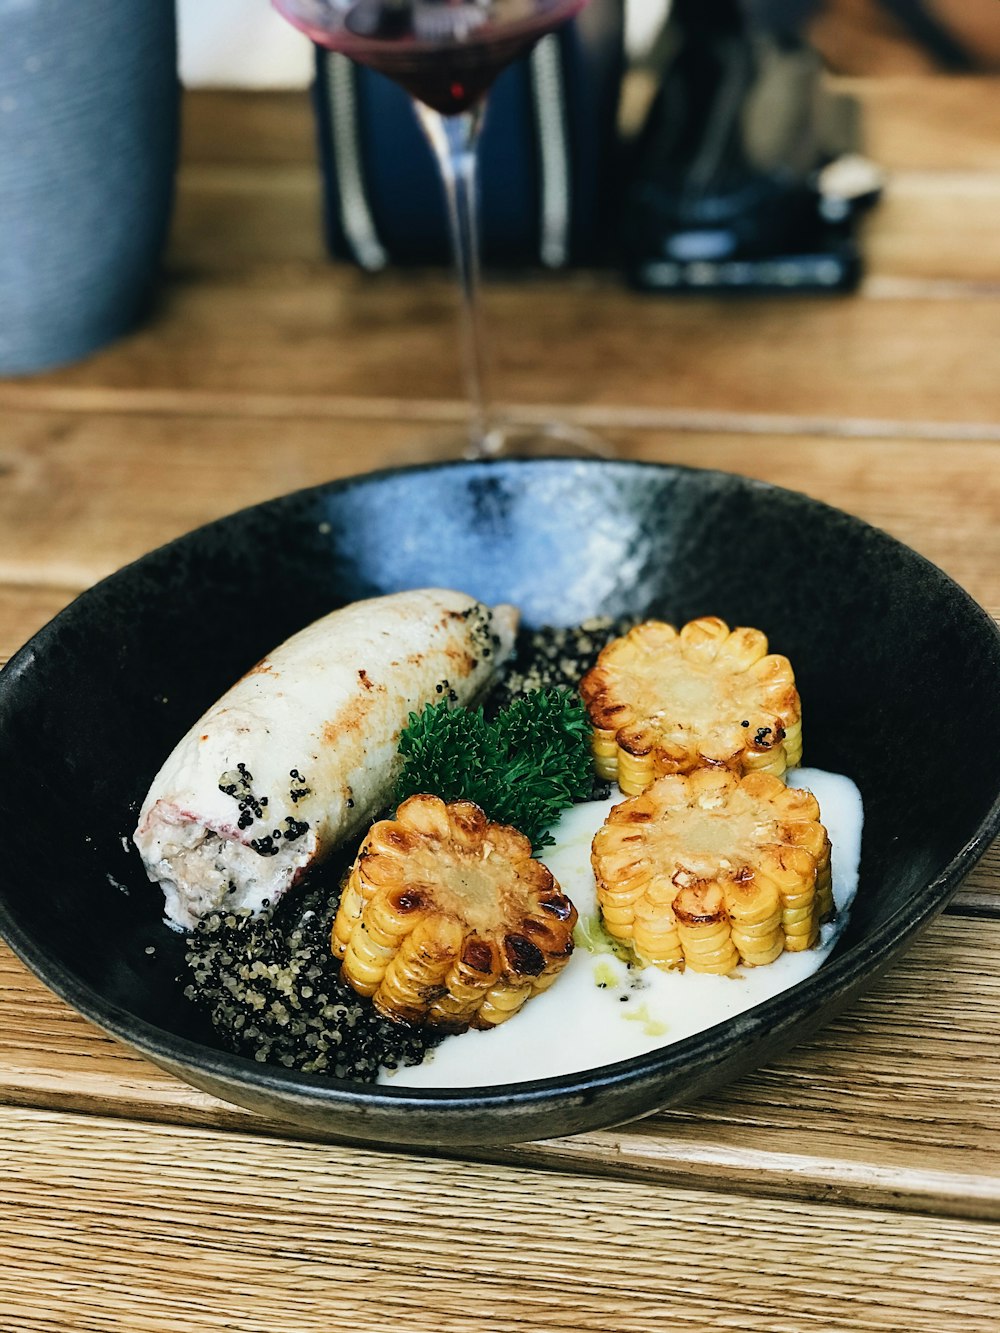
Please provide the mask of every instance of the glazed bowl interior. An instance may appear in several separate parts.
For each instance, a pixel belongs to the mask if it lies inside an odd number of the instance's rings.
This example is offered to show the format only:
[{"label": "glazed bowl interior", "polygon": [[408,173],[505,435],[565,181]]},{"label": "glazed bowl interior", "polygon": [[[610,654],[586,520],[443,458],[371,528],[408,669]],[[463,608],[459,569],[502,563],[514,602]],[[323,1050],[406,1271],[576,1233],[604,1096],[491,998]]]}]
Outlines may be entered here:
[{"label": "glazed bowl interior", "polygon": [[[554,460],[437,466],[369,475],[302,492],[233,515],[148,555],[83,595],[32,640],[0,675],[0,798],[6,816],[7,854],[0,869],[0,927],[14,948],[48,985],[97,1023],[199,1088],[337,1137],[379,1144],[461,1144],[548,1137],[617,1122],[704,1092],[779,1051],[826,1020],[873,978],[939,909],[997,830],[1000,783],[1000,641],[991,620],[943,573],[886,535],[803,496],[726,474],[640,464]],[[489,602],[514,601],[528,624],[573,624],[595,614],[650,614],[675,622],[706,614],[765,629],[775,650],[792,658],[803,701],[806,764],[851,775],[863,791],[866,817],[859,894],[833,956],[815,976],[762,1006],[653,1054],[595,1071],[497,1089],[424,1092],[379,1088],[262,1066],[224,1051],[182,989],[184,941],[162,925],[162,900],[128,842],[139,803],[162,760],[196,717],[265,652],[316,616],[365,595],[429,585],[457,587]]]}]

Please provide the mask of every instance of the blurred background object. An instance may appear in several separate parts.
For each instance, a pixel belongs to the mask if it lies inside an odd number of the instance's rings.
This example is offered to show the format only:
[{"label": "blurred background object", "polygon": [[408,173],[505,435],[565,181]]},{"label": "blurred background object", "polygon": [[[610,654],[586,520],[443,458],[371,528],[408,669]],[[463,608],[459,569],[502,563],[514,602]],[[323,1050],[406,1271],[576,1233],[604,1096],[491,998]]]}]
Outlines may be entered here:
[{"label": "blurred background object", "polygon": [[[927,20],[950,35],[980,71],[1000,70],[1000,0],[823,0],[815,5],[808,35],[833,70],[844,74],[911,73],[950,68],[926,42]],[[182,73],[187,86],[305,87],[312,78],[312,58],[308,42],[272,13],[269,0],[178,0]],[[630,50],[639,52],[656,34],[668,9],[668,0],[625,0]]]},{"label": "blurred background object", "polygon": [[30,373],[79,358],[132,328],[150,301],[169,221],[177,146],[178,94],[173,0],[88,0],[87,4],[67,5],[64,0],[0,0],[0,374]]},{"label": "blurred background object", "polygon": [[674,0],[669,18],[641,63],[652,95],[629,166],[621,219],[624,267],[634,285],[653,291],[735,292],[846,291],[856,287],[862,269],[856,224],[861,214],[881,197],[882,172],[862,154],[861,109],[852,95],[832,89],[820,57],[805,35],[818,0]]},{"label": "blurred background object", "polygon": [[[63,0],[0,0],[0,374],[25,373],[77,359],[131,328],[148,307],[170,212],[177,125],[174,8],[173,0],[93,0],[68,7]],[[744,0],[745,10],[766,24],[791,15],[787,23],[835,75],[880,75],[1000,71],[1000,0]],[[189,86],[306,87],[312,80],[314,55],[309,42],[274,15],[268,0],[177,0],[184,82]],[[627,51],[634,60],[650,50],[669,10],[668,0],[624,0]],[[599,248],[589,236],[566,253],[589,261]]]},{"label": "blurred background object", "polygon": [[809,34],[833,71],[853,75],[892,75],[936,72],[1000,72],[1000,2],[996,0],[828,0],[819,9]]},{"label": "blurred background object", "polygon": [[[633,283],[657,290],[850,290],[861,276],[857,221],[880,194],[881,174],[864,156],[863,126],[849,90],[831,85],[830,74],[986,71],[1000,63],[1000,0],[673,0],[596,0],[573,37],[555,41],[500,81],[484,138],[482,177],[487,216],[498,224],[483,246],[488,262],[557,266],[606,260],[618,251]],[[368,267],[441,261],[446,253],[442,210],[434,170],[399,92],[378,77],[321,53],[317,97],[325,182],[327,241],[332,254]],[[311,56],[269,11],[268,0],[180,0],[183,66],[191,82],[309,83]],[[610,141],[606,116],[620,84],[624,149]],[[543,215],[546,198],[563,218],[558,227]],[[607,205],[625,196],[629,203],[620,218]],[[351,216],[365,221],[358,237],[344,221]],[[617,64],[624,56],[631,67],[623,85]]]}]

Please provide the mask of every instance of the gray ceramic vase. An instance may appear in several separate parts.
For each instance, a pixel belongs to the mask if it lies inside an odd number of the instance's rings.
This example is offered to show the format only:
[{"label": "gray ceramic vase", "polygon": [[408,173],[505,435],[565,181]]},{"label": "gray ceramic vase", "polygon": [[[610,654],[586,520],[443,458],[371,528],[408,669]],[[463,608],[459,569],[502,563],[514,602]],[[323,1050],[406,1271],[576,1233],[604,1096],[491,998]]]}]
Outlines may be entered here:
[{"label": "gray ceramic vase", "polygon": [[178,93],[174,0],[0,0],[0,375],[32,372],[77,359],[131,329],[148,306],[169,221],[177,147]]}]

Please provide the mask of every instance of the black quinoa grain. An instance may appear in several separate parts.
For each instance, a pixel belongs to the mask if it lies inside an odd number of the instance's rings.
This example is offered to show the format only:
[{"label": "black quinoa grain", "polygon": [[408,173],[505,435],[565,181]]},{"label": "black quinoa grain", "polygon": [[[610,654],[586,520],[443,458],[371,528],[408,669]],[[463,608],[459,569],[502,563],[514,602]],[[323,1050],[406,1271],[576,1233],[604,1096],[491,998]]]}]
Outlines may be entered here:
[{"label": "black quinoa grain", "polygon": [[582,676],[593,666],[601,649],[612,640],[624,634],[637,623],[635,617],[598,617],[569,628],[544,626],[536,630],[519,630],[511,661],[487,698],[485,705],[486,715],[492,717],[515,698],[535,689],[553,687],[576,689]]},{"label": "black quinoa grain", "polygon": [[296,894],[294,900],[254,917],[247,911],[208,914],[188,938],[186,960],[191,975],[184,994],[206,1011],[221,1042],[232,1051],[262,1063],[368,1082],[375,1081],[381,1066],[417,1065],[442,1036],[431,1031],[382,1019],[372,1005],[339,979],[339,964],[331,955],[330,932],[338,897],[326,883]]}]

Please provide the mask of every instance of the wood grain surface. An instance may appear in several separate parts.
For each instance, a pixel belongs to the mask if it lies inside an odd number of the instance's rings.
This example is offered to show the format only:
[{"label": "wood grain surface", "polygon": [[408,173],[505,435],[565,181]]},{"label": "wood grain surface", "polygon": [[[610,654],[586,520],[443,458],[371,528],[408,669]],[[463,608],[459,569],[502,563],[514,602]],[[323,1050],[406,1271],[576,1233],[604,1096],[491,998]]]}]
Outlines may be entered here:
[{"label": "wood grain surface", "polygon": [[[477,1324],[493,1331],[715,1329],[800,1333],[857,1329],[979,1333],[1000,1324],[1000,847],[993,848],[910,953],[834,1024],[775,1063],[712,1097],[619,1129],[473,1155],[407,1156],[331,1146],[195,1091],[140,1059],[66,1007],[0,945],[0,1333],[47,1333],[223,1329],[443,1333]],[[937,562],[994,614],[1000,613],[1000,241],[1000,100],[986,80],[846,80],[866,105],[869,149],[890,171],[887,199],[868,225],[869,274],[857,298],[735,302],[649,299],[628,292],[613,273],[492,275],[488,291],[500,397],[540,416],[550,412],[597,426],[625,457],[720,467],[807,492],[876,523]],[[369,278],[323,261],[309,111],[300,96],[208,94],[188,98],[177,217],[162,298],[145,328],[80,365],[37,378],[0,382],[0,662],[81,590],[137,555],[221,514],[295,488],[419,455],[464,420],[454,359],[453,291],[446,275],[426,271]]]},{"label": "wood grain surface", "polygon": [[[992,420],[996,396],[994,365],[981,351],[997,334],[994,301],[918,290],[905,298],[723,302],[709,298],[666,300],[634,297],[613,277],[593,274],[559,280],[539,277],[493,284],[486,301],[493,340],[497,397],[504,402],[538,407],[555,403],[600,410],[606,418],[621,408],[672,409],[724,404],[730,413],[768,413],[779,403],[790,416],[971,424]],[[177,274],[157,318],[124,344],[51,377],[55,386],[155,391],[162,406],[168,393],[177,412],[186,413],[185,389],[201,390],[230,408],[259,394],[296,396],[310,415],[332,396],[384,404],[410,398],[419,404],[454,399],[460,392],[454,325],[454,290],[446,275],[419,273],[407,280],[276,266],[227,280]],[[31,390],[16,384],[0,393],[0,406],[20,407]],[[914,365],[926,368],[915,380]]]},{"label": "wood grain surface", "polygon": [[775,1333],[899,1330],[899,1310],[907,1310],[907,1329],[937,1333],[949,1323],[970,1333],[991,1333],[997,1310],[991,1288],[1000,1260],[1000,1232],[989,1224],[818,1204],[757,1200],[745,1196],[473,1163],[441,1165],[411,1156],[369,1155],[361,1173],[357,1153],[329,1146],[34,1112],[0,1111],[0,1148],[6,1168],[0,1199],[0,1258],[11,1294],[4,1312],[12,1327],[36,1333],[69,1327],[80,1330],[253,1329],[257,1333],[404,1328],[430,1333],[465,1333],[473,1322],[496,1333],[548,1330],[658,1333],[665,1325],[691,1330],[721,1327]]}]

